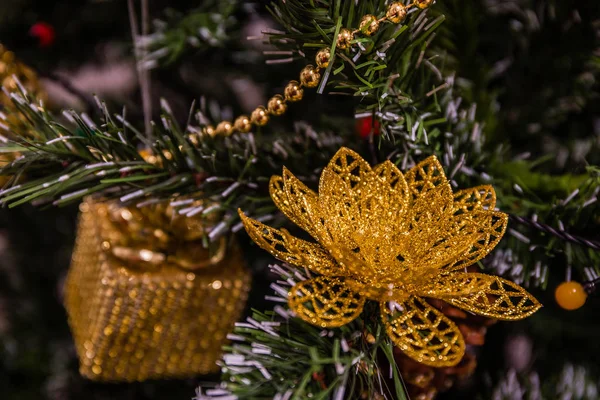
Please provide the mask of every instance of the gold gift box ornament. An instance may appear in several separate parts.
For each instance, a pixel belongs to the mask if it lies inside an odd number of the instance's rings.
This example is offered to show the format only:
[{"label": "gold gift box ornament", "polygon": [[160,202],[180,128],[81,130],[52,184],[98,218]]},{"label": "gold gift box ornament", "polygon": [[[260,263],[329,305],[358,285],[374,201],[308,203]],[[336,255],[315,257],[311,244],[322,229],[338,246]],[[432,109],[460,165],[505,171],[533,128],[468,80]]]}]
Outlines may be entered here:
[{"label": "gold gift box ornament", "polygon": [[156,205],[140,208],[122,206],[117,203],[87,199],[81,204],[78,231],[72,263],[66,282],[65,301],[71,327],[80,361],[80,373],[93,380],[110,381],[140,381],[152,378],[181,377],[217,372],[219,368],[216,364],[227,336],[243,311],[250,286],[251,275],[245,266],[240,249],[231,241],[228,245],[224,238],[207,250],[202,245],[202,236],[207,223],[199,218],[179,216],[168,205]]}]

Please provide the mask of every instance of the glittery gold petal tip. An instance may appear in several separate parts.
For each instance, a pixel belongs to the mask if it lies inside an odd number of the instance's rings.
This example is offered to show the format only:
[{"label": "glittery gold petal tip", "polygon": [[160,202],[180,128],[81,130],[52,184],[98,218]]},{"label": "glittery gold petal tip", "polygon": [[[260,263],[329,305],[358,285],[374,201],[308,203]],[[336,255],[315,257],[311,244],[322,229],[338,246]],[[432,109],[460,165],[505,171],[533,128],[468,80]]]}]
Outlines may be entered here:
[{"label": "glittery gold petal tip", "polygon": [[319,204],[320,214],[324,220],[325,226],[333,238],[340,244],[353,239],[348,235],[349,231],[355,231],[360,228],[361,222],[358,217],[359,213],[359,208],[358,197],[354,195],[348,184],[339,176],[328,169],[324,169],[321,176],[321,186],[319,192]]},{"label": "glittery gold petal tip", "polygon": [[295,285],[290,291],[288,301],[290,308],[302,319],[314,325],[326,328],[340,327],[350,322],[356,318],[361,314],[365,302],[365,298],[349,289],[344,282],[343,278],[323,276],[303,281]]},{"label": "glittery gold petal tip", "polygon": [[343,268],[337,264],[327,251],[317,244],[309,242],[296,238],[291,235],[284,229],[280,230],[270,227],[246,216],[240,209],[238,211],[244,226],[248,234],[254,242],[280,260],[299,267],[305,267],[314,272],[325,275],[339,274],[343,272]]},{"label": "glittery gold petal tip", "polygon": [[[322,175],[322,185],[320,189],[319,198],[320,215],[326,232],[319,240],[340,265],[344,265],[349,272],[365,279],[371,279],[376,277],[374,258],[383,256],[384,247],[377,245],[378,241],[392,237],[395,220],[386,213],[392,211],[391,207],[382,205],[382,198],[389,198],[378,191],[369,189],[377,186],[376,182],[371,182],[370,187],[363,187],[363,181],[356,182],[355,191],[350,186],[341,176],[326,168]],[[382,251],[377,251],[376,247],[381,247]],[[378,179],[371,173],[371,178]],[[390,252],[388,259],[393,259]],[[389,184],[387,188],[389,193]]]},{"label": "glittery gold petal tip", "polygon": [[455,271],[460,270],[474,263],[483,258],[492,251],[504,235],[508,221],[508,215],[498,211],[475,211],[459,215],[465,222],[473,225],[476,232],[475,239],[469,242],[469,245],[466,250],[456,255],[455,259],[442,267],[443,271]]},{"label": "glittery gold petal tip", "polygon": [[465,345],[464,340],[457,326],[442,313],[431,306],[424,300],[412,295],[408,300],[401,302],[381,302],[380,305],[382,318],[387,332],[393,343],[397,346],[408,356],[421,363],[436,367],[454,366],[459,363],[465,353]]},{"label": "glittery gold petal tip", "polygon": [[454,206],[455,212],[467,212],[475,210],[488,210],[493,211],[496,204],[496,195],[492,186],[488,185],[479,186],[458,191],[454,194]]},{"label": "glittery gold petal tip", "polygon": [[443,185],[430,189],[412,201],[404,223],[401,229],[407,229],[408,233],[405,246],[407,257],[414,260],[415,265],[425,254],[430,253],[430,249],[442,238],[451,238],[455,232],[453,229],[449,229],[452,224],[448,217],[450,208],[452,203],[452,193],[449,185]]},{"label": "glittery gold petal tip", "polygon": [[398,221],[403,219],[408,210],[409,196],[409,188],[403,175],[393,163],[388,160],[373,167],[373,178],[369,180],[365,180],[354,189],[360,194],[361,214],[363,220],[383,234],[395,234],[398,230]]},{"label": "glittery gold petal tip", "polygon": [[445,275],[438,274],[430,279],[426,284],[419,288],[416,292],[418,296],[435,298],[445,300],[471,295],[482,290],[486,290],[489,286],[489,282],[488,275],[482,274],[453,272]]},{"label": "glittery gold petal tip", "polygon": [[470,279],[474,279],[480,282],[477,289],[470,294],[446,300],[456,307],[484,316],[504,320],[517,320],[525,318],[536,312],[541,306],[538,300],[517,284],[496,276],[489,275],[478,273],[465,273]]},{"label": "glittery gold petal tip", "polygon": [[396,165],[389,160],[377,165],[373,169],[373,173],[381,180],[389,185],[392,189],[407,197],[409,188],[405,178],[401,171],[396,167]]},{"label": "glittery gold petal tip", "polygon": [[[275,175],[271,177],[269,184],[269,192],[272,199],[274,203],[280,211],[282,211],[285,216],[292,220],[296,218],[295,214],[287,198],[287,195],[284,188],[283,177]],[[294,221],[297,225],[298,225],[298,222]]]},{"label": "glittery gold petal tip", "polygon": [[410,189],[413,195],[417,196],[441,185],[450,185],[445,175],[443,168],[435,156],[431,156],[416,165],[405,174],[405,178]]},{"label": "glittery gold petal tip", "polygon": [[273,176],[270,181],[270,194],[275,204],[290,220],[313,236],[317,235],[317,230],[314,225],[318,208],[318,195],[307,187],[284,167],[282,176]]},{"label": "glittery gold petal tip", "polygon": [[[372,171],[370,165],[361,157],[355,152],[347,148],[343,147],[336,153],[329,163],[324,169],[323,172],[327,171],[331,172],[338,177],[352,188],[356,185],[372,175]],[[321,177],[319,192],[321,191],[321,187],[323,184],[327,184],[327,177],[324,173]]]}]

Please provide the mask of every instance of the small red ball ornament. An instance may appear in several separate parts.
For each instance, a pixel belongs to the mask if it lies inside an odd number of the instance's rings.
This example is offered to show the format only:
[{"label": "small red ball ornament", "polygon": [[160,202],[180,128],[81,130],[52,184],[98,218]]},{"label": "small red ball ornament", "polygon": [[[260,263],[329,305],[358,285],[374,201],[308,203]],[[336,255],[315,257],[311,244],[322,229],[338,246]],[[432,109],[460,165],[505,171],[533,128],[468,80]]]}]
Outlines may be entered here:
[{"label": "small red ball ornament", "polygon": [[373,118],[372,116],[365,117],[356,119],[356,130],[361,138],[368,138],[372,131],[374,135],[380,135],[380,124],[378,120]]},{"label": "small red ball ornament", "polygon": [[555,292],[555,298],[560,307],[566,310],[573,310],[577,309],[581,307],[585,304],[587,298],[587,294],[585,290],[581,284],[577,282],[571,281],[561,283],[556,289]]},{"label": "small red ball ornament", "polygon": [[49,47],[53,45],[55,41],[55,31],[52,25],[45,22],[38,22],[33,25],[30,29],[29,34],[34,37],[38,39],[38,43],[39,47],[45,48]]}]

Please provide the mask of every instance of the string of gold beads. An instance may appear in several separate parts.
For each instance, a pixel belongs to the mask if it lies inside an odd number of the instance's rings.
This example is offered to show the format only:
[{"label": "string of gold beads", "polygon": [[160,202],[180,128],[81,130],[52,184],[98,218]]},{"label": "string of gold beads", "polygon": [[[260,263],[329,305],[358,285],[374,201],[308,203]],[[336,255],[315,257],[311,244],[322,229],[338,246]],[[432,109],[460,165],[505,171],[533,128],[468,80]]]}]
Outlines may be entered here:
[{"label": "string of gold beads", "polygon": [[[293,80],[286,85],[283,96],[279,94],[272,97],[267,103],[267,107],[260,106],[253,110],[249,117],[245,115],[240,116],[232,123],[228,121],[222,121],[215,128],[208,126],[203,129],[203,133],[212,136],[229,136],[234,133],[247,133],[255,126],[265,126],[269,121],[271,116],[280,116],[287,111],[288,103],[302,100],[304,93],[304,88],[315,88],[321,80],[321,70],[328,67],[331,59],[330,48],[323,48],[317,52],[315,59],[316,66],[308,65],[300,72],[299,81]],[[406,5],[399,1],[389,3],[385,16],[379,19],[371,14],[366,15],[361,18],[358,28],[353,30],[344,27],[339,31],[336,42],[336,48],[343,50],[349,49],[356,35],[361,34],[372,37],[379,29],[382,22],[388,22],[398,24],[404,21],[410,8],[415,7],[422,9],[429,8],[435,0],[415,0],[411,3]]]},{"label": "string of gold beads", "polygon": [[382,22],[389,22],[394,24],[398,24],[404,21],[408,14],[409,9],[416,6],[420,9],[424,9],[429,7],[433,4],[434,0],[415,0],[406,6],[402,1],[391,2],[388,6],[385,16],[379,19],[375,16],[371,14],[364,15],[361,19],[358,28],[354,30],[344,28],[339,31],[337,38],[337,48],[344,49],[350,48],[356,34],[362,34],[366,36],[373,36],[379,29]]}]

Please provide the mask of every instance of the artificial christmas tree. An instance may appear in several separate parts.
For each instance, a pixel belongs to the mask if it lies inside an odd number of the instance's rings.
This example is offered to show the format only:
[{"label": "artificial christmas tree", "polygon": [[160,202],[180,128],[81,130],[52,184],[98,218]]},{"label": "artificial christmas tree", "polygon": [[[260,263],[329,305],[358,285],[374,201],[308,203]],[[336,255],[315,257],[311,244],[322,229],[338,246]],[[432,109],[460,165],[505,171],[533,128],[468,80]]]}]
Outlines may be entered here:
[{"label": "artificial christmas tree", "polygon": [[[198,398],[452,399],[457,398],[594,398],[596,338],[594,293],[600,272],[598,151],[598,8],[593,0],[569,4],[546,0],[483,1],[277,0],[269,4],[232,0],[167,4],[161,1],[97,2],[59,0],[56,5],[21,2],[0,8],[0,39],[42,76],[78,99],[65,111],[46,106],[60,103],[55,90],[46,103],[26,84],[9,87],[2,119],[3,175],[10,178],[0,191],[0,202],[10,208],[30,203],[40,208],[80,203],[107,211],[103,217],[84,212],[65,294],[74,340],[68,335],[65,315],[49,314],[48,331],[21,334],[18,323],[2,342],[0,364],[12,386],[24,375],[33,382],[46,382],[48,399],[108,396],[115,399],[185,397],[199,381]],[[225,282],[246,281],[248,272],[226,263],[227,257],[243,258],[254,274],[248,315],[235,322],[228,310],[242,308],[244,291],[225,290]],[[43,303],[60,305],[60,290],[42,300],[31,292],[19,294],[25,307],[15,307],[8,318],[20,322]],[[73,342],[81,359],[82,373],[97,380],[147,380],[119,385],[89,382],[77,374]],[[159,378],[217,371],[222,373],[170,384]],[[41,20],[54,29],[54,40],[45,47],[43,29],[28,33]],[[221,313],[208,313],[196,299],[213,299]],[[23,282],[42,284],[35,278],[14,279],[9,293],[18,292]],[[50,355],[30,366],[26,349]],[[282,262],[277,263],[253,244],[245,230]],[[207,285],[186,289],[188,275]],[[345,163],[336,154],[341,147],[354,161]],[[6,219],[24,215],[3,209]],[[50,275],[60,289],[60,270]],[[508,324],[494,320],[529,318]],[[240,243],[221,252],[222,243]]]}]

